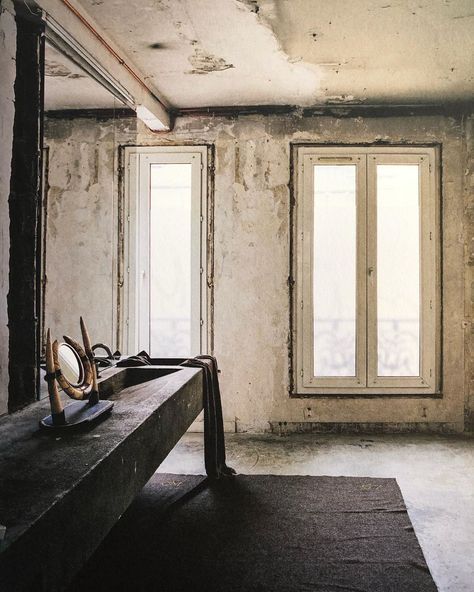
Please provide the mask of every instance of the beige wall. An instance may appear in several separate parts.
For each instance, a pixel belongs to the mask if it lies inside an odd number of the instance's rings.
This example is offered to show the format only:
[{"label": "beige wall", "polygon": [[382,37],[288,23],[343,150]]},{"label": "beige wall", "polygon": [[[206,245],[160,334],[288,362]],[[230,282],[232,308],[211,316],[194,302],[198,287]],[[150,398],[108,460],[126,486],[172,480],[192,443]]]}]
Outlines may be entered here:
[{"label": "beige wall", "polygon": [[7,411],[8,395],[8,344],[9,340],[7,308],[7,298],[9,287],[9,246],[10,242],[9,229],[9,208],[8,201],[10,189],[10,181],[14,115],[14,84],[16,76],[16,24],[14,18],[13,3],[9,0],[2,0],[0,6],[0,148],[1,153],[0,164],[0,415]]},{"label": "beige wall", "polygon": [[465,320],[464,324],[465,338],[465,381],[466,403],[466,429],[474,430],[474,114],[463,121],[465,132],[463,143],[463,154],[462,158],[463,166],[464,220],[463,240],[465,251],[465,295],[464,299],[465,309]]},{"label": "beige wall", "polygon": [[[214,352],[219,360],[226,422],[237,429],[261,431],[279,427],[279,422],[288,422],[300,429],[305,422],[374,423],[412,425],[420,429],[425,425],[439,429],[462,430],[465,409],[471,404],[470,355],[472,338],[471,323],[474,279],[471,275],[472,250],[470,219],[474,217],[470,203],[473,182],[472,153],[468,160],[469,144],[472,140],[472,118],[439,116],[345,117],[319,116],[305,117],[297,115],[250,115],[230,118],[218,117],[178,118],[173,132],[153,135],[140,124],[137,137],[116,141],[141,145],[176,143],[212,144],[215,149],[214,236]],[[443,398],[396,397],[290,399],[288,390],[289,293],[288,289],[289,257],[290,146],[292,142],[337,143],[438,143],[442,146],[443,356]],[[68,228],[69,239],[78,230],[100,231],[93,243],[105,260],[113,263],[113,235],[102,228],[112,228],[115,208],[110,205],[110,193],[89,189],[90,164],[86,145],[82,148],[86,174],[75,172],[80,190],[77,196],[70,183],[63,213],[79,204],[81,223]],[[92,298],[90,289],[83,287],[75,299],[65,298],[68,315],[76,316],[102,300]],[[107,278],[92,274],[95,295],[105,289],[112,275],[109,270]],[[95,308],[99,336],[110,334],[111,320],[98,321],[101,313]],[[87,258],[77,257],[65,259],[80,275]],[[67,172],[60,170],[56,193],[60,194],[59,186],[67,180]],[[103,138],[99,136],[88,146],[96,152]],[[53,322],[58,323],[64,311],[59,305]],[[114,304],[107,299],[106,312],[109,320]],[[74,124],[75,141],[84,133]],[[61,142],[67,144],[70,138],[64,131]],[[100,208],[100,229],[96,209]],[[62,239],[56,236],[58,250]]]},{"label": "beige wall", "polygon": [[82,118],[73,120],[45,119],[45,145],[47,152],[47,176],[48,180],[46,226],[46,289],[45,326],[51,328],[54,337],[60,339],[65,334],[78,338],[79,332],[79,316],[83,316],[88,326],[93,342],[114,343],[116,301],[115,282],[117,242],[117,225],[118,215],[116,210],[117,176],[112,174],[118,167],[117,157],[119,143],[131,143],[135,138],[136,122],[131,119],[105,123],[92,118]]}]

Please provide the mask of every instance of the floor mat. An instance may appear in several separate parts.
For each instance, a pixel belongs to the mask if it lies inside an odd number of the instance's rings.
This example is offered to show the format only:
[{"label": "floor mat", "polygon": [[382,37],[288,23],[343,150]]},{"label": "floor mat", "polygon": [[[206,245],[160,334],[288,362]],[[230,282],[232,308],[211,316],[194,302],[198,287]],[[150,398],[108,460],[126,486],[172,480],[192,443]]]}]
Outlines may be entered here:
[{"label": "floor mat", "polygon": [[402,496],[395,479],[336,477],[241,475],[211,483],[196,475],[156,474],[133,503],[70,587],[70,592],[114,591],[141,592],[155,591],[166,592],[284,592],[437,592],[413,529]]}]

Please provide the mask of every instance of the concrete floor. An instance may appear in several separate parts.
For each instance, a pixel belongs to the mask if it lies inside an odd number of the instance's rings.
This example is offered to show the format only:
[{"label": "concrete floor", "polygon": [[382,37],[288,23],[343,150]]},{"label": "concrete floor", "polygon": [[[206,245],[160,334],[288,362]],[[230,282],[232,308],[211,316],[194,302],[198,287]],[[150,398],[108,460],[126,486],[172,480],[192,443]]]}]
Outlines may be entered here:
[{"label": "concrete floor", "polygon": [[[228,464],[243,474],[285,474],[349,476],[395,477],[401,489],[413,524],[431,572],[440,592],[474,592],[474,438],[467,436],[407,435],[365,435],[294,434],[283,437],[268,435],[231,434],[226,436]],[[160,467],[159,472],[203,474],[203,434],[187,433]]]}]

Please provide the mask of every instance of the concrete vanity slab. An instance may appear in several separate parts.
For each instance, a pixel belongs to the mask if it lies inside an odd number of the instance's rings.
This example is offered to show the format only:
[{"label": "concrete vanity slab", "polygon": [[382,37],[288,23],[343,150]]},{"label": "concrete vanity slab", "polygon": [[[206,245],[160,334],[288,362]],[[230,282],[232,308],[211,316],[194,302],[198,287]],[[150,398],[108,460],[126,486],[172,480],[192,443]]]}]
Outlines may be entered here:
[{"label": "concrete vanity slab", "polygon": [[0,587],[1,591],[42,590],[52,592],[63,589],[85,562],[190,425],[202,409],[202,370],[180,367],[149,367],[144,368],[113,368],[102,372],[101,395],[114,401],[113,411],[105,420],[80,431],[55,432],[39,429],[39,420],[50,413],[48,400],[43,400],[0,420],[0,524],[7,528],[0,546]]}]

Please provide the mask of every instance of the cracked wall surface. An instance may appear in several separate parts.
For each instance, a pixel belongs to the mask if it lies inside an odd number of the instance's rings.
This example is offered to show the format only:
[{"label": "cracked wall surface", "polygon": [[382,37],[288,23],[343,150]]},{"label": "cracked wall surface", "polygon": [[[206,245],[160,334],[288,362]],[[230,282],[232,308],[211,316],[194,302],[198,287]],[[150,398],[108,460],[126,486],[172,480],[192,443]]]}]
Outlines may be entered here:
[{"label": "cracked wall surface", "polygon": [[464,119],[464,155],[463,186],[465,210],[465,229],[464,233],[465,255],[465,314],[466,318],[465,327],[465,378],[466,400],[466,428],[474,431],[474,115]]},{"label": "cracked wall surface", "polygon": [[[296,113],[289,115],[204,116],[178,118],[173,133],[153,134],[138,122],[137,137],[117,136],[117,144],[157,145],[170,144],[212,144],[215,149],[214,214],[214,352],[219,360],[226,426],[233,425],[239,431],[265,431],[286,422],[301,426],[312,422],[382,424],[411,426],[416,429],[460,430],[473,409],[471,353],[474,341],[471,320],[473,296],[472,260],[472,117],[431,115],[393,116],[305,116]],[[319,397],[312,399],[289,398],[288,390],[289,290],[288,286],[290,234],[289,219],[291,144],[299,142],[341,144],[360,143],[415,144],[440,144],[442,154],[442,204],[443,398],[399,397],[347,398]],[[99,136],[89,136],[89,147],[84,145],[82,156],[86,174],[82,181],[77,177],[74,185],[82,184],[77,197],[74,189],[63,195],[65,208],[75,208],[79,198],[79,227],[90,225],[95,230],[113,227],[114,209],[108,205],[111,194],[89,186],[90,160],[87,149],[98,150],[95,143],[108,136],[104,122]],[[59,146],[67,146],[72,134],[78,142],[87,139],[79,122],[64,128]],[[75,316],[94,303],[86,289],[81,289],[73,306]],[[114,256],[106,251],[113,247],[112,234],[98,232],[108,238],[101,247],[99,239],[94,243],[103,261],[112,261]],[[70,160],[69,174],[78,176],[72,155],[63,155],[63,164]],[[111,276],[97,278],[104,291]],[[99,199],[105,200],[97,218],[95,208]],[[97,337],[108,336],[105,322]]]},{"label": "cracked wall surface", "polygon": [[79,336],[79,317],[83,316],[88,326],[93,342],[115,343],[116,279],[117,225],[116,196],[118,191],[117,160],[119,144],[134,143],[136,124],[134,119],[101,122],[93,118],[81,118],[72,120],[45,119],[45,146],[48,150],[48,176],[46,237],[46,273],[45,328],[51,328],[54,337],[60,339],[65,334],[75,337]]},{"label": "cracked wall surface", "polygon": [[9,255],[10,245],[9,222],[9,206],[8,201],[10,190],[10,179],[13,135],[14,113],[14,84],[16,76],[16,27],[13,4],[10,0],[0,0],[0,111],[1,115],[0,126],[0,144],[1,148],[0,171],[0,415],[7,411],[8,388],[8,345],[9,341],[7,307],[7,296],[9,288]]},{"label": "cracked wall surface", "polygon": [[[442,424],[449,429],[462,429],[464,409],[464,350],[465,346],[464,311],[464,199],[463,195],[464,145],[467,141],[464,117],[425,116],[389,117],[303,117],[296,114],[289,116],[202,117],[178,119],[174,132],[159,137],[161,142],[214,142],[216,151],[215,194],[215,278],[214,344],[222,371],[222,390],[227,421],[235,420],[237,430],[264,430],[280,422],[306,422],[308,407],[311,407],[311,422],[376,422]],[[443,398],[315,398],[310,400],[290,398],[288,390],[289,290],[289,250],[290,146],[291,142],[343,143],[442,144],[443,358]],[[157,141],[145,132],[139,138],[139,144]]]}]

